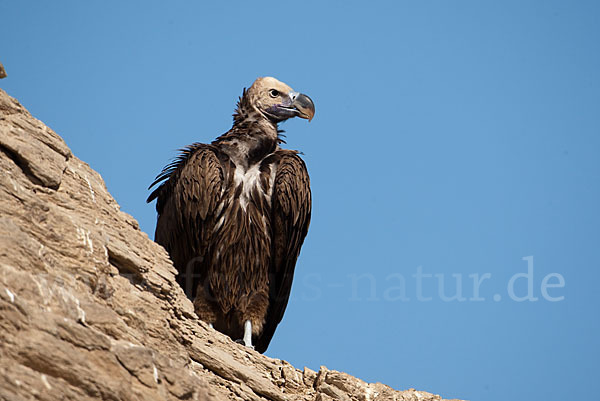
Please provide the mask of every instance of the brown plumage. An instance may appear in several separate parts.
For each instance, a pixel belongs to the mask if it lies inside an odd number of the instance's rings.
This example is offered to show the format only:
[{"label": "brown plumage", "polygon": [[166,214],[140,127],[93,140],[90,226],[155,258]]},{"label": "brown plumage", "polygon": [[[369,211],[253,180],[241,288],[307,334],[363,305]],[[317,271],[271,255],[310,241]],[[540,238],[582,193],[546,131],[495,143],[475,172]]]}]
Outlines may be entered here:
[{"label": "brown plumage", "polygon": [[161,183],[148,197],[148,202],[157,199],[158,220],[154,239],[168,251],[179,273],[178,281],[193,301],[198,316],[235,340],[243,339],[245,344],[261,352],[266,350],[287,305],[296,261],[309,226],[311,207],[311,196],[306,166],[296,151],[281,149],[278,123],[294,116],[310,119],[314,116],[314,105],[307,96],[293,91],[290,87],[273,78],[258,78],[239,100],[232,128],[210,144],[195,143],[182,150],[181,154],[158,175],[152,186]]}]

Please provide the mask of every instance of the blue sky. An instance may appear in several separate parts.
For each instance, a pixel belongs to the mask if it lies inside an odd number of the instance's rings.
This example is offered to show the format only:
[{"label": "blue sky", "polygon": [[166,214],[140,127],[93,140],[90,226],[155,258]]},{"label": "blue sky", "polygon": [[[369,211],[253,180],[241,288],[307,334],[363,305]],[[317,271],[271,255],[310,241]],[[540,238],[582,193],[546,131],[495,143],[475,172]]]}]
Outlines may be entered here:
[{"label": "blue sky", "polygon": [[[585,398],[600,391],[597,362],[600,357],[599,286],[600,278],[600,189],[600,3],[589,1],[508,1],[286,2],[203,4],[199,2],[38,2],[4,1],[0,5],[0,59],[9,74],[0,86],[64,138],[75,154],[101,173],[112,195],[152,238],[155,221],[154,205],[145,204],[148,185],[179,148],[196,141],[208,142],[229,129],[237,96],[259,76],[273,75],[314,99],[317,113],[313,121],[295,120],[284,123],[289,148],[302,150],[311,176],[314,208],[311,228],[299,259],[290,305],[267,354],[318,370],[319,364],[400,389],[413,387],[451,397],[478,400],[535,399],[556,400]],[[457,293],[458,281],[464,300],[448,299]]]}]

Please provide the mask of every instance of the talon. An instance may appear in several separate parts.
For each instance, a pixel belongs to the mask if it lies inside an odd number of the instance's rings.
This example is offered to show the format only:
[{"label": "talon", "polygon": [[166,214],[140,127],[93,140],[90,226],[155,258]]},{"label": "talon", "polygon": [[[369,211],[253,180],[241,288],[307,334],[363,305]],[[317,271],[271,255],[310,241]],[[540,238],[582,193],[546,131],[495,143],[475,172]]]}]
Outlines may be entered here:
[{"label": "talon", "polygon": [[244,341],[244,339],[238,339],[233,341],[236,343],[242,345],[253,350],[255,350],[255,347],[252,345],[246,345]]}]

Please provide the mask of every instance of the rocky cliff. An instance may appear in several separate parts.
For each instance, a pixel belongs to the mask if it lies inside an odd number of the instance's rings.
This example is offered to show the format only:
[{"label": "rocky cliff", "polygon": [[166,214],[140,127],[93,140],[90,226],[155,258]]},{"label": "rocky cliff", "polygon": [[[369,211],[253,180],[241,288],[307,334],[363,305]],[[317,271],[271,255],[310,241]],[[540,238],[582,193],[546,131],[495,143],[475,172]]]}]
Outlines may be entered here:
[{"label": "rocky cliff", "polygon": [[439,396],[415,390],[397,391],[380,383],[369,384],[349,375],[322,367],[318,372],[306,368],[298,370],[285,361],[268,358],[233,342],[197,319],[192,306],[174,280],[175,271],[165,251],[141,232],[135,219],[123,212],[108,192],[100,175],[73,155],[63,140],[49,128],[33,117],[15,100],[0,89],[0,400],[209,400],[232,399],[255,400],[442,400]]}]

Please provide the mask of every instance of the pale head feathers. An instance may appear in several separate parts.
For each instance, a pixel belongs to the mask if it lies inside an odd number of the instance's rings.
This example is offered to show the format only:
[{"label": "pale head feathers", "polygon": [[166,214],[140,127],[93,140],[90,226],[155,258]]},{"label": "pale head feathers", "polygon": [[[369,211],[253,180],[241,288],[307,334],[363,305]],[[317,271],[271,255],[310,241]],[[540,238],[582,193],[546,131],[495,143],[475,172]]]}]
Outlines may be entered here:
[{"label": "pale head feathers", "polygon": [[270,108],[275,105],[282,103],[283,99],[288,97],[293,90],[290,86],[272,77],[261,77],[256,79],[252,85],[248,90],[246,95],[248,96],[250,104],[263,113]]}]

